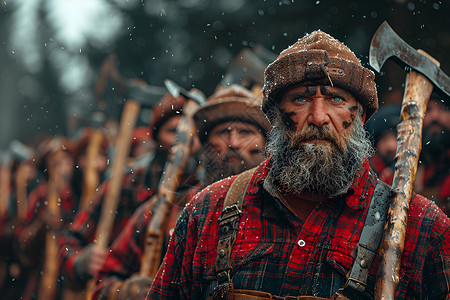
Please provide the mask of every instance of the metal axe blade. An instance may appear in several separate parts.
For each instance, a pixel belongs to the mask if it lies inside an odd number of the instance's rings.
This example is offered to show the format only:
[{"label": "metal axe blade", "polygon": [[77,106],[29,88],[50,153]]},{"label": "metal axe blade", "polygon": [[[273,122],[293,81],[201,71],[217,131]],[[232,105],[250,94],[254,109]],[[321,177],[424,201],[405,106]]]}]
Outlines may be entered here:
[{"label": "metal axe blade", "polygon": [[190,92],[180,86],[171,80],[169,79],[165,79],[164,83],[168,91],[173,97],[177,97],[181,95],[187,99],[191,99],[195,101],[201,105],[205,103],[205,99],[202,95],[198,93]]},{"label": "metal axe blade", "polygon": [[136,101],[145,107],[152,107],[159,102],[165,93],[165,89],[162,87],[137,84],[128,83],[127,86],[127,98],[132,99]]},{"label": "metal axe blade", "polygon": [[385,61],[392,57],[398,58],[403,63],[427,77],[433,84],[449,96],[450,96],[450,79],[432,60],[418,52],[399,37],[386,21],[377,30],[372,39],[369,52],[369,64],[379,73]]}]

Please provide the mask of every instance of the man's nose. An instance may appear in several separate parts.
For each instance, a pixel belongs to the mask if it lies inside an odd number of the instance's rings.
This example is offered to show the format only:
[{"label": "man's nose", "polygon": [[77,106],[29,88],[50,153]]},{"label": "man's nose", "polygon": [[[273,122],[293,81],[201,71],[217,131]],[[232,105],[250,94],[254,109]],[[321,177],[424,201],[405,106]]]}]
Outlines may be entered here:
[{"label": "man's nose", "polygon": [[241,145],[241,138],[239,134],[236,130],[231,130],[228,136],[228,144],[229,148],[235,149],[239,149]]},{"label": "man's nose", "polygon": [[329,109],[323,97],[316,97],[311,101],[310,106],[309,115],[307,120],[309,124],[313,124],[319,127],[326,125],[330,122],[329,114],[328,113],[328,109]]}]

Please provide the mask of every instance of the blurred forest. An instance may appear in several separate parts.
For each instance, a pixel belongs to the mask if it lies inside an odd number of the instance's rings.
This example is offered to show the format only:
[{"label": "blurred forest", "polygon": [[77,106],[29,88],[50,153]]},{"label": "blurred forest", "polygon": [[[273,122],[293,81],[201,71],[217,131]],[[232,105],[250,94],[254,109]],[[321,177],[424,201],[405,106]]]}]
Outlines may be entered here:
[{"label": "blurred forest", "polygon": [[[98,101],[94,95],[94,87],[104,59],[111,53],[117,53],[120,72],[124,78],[140,78],[152,85],[163,86],[164,79],[169,78],[185,88],[197,87],[208,96],[213,92],[233,58],[245,47],[260,45],[277,54],[305,34],[317,29],[325,31],[349,46],[367,68],[370,41],[377,28],[385,20],[410,45],[424,50],[441,62],[441,68],[450,75],[450,11],[448,1],[418,0],[339,1],[335,0],[267,0],[250,1],[240,0],[3,0],[0,5],[0,150],[5,149],[14,138],[33,146],[45,134],[71,136],[91,118],[92,113],[98,109]],[[401,101],[401,96],[390,97],[389,93],[402,87],[406,72],[393,63],[388,63],[376,77],[381,104]]]}]

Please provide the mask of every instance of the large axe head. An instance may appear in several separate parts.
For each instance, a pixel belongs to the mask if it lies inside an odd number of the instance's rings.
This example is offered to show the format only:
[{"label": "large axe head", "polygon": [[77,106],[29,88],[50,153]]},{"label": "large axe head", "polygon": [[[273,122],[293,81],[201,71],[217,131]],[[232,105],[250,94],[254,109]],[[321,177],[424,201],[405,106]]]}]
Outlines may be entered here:
[{"label": "large axe head", "polygon": [[192,92],[188,91],[169,79],[165,79],[164,83],[168,91],[172,96],[176,98],[180,95],[187,99],[191,99],[195,101],[199,104],[201,105],[205,103],[205,96],[200,93]]},{"label": "large axe head", "polygon": [[240,84],[249,88],[254,84],[263,85],[264,74],[267,64],[255,52],[248,48],[243,48],[238,54],[230,64],[228,68],[226,73],[218,86],[228,86],[234,84]]},{"label": "large axe head", "polygon": [[130,79],[123,77],[119,70],[119,62],[116,54],[112,53],[104,60],[99,77],[95,86],[95,94],[97,99],[105,101],[104,94],[107,90],[112,89],[121,95],[134,100],[144,107],[150,108],[157,104],[165,94],[166,90],[163,87],[148,85],[142,80],[138,79]]},{"label": "large axe head", "polygon": [[129,81],[126,86],[127,88],[126,92],[126,96],[128,99],[132,99],[138,102],[144,107],[150,108],[157,104],[166,93],[166,91],[164,87],[155,86],[136,83]]},{"label": "large axe head", "polygon": [[378,28],[378,29],[374,35],[370,46],[369,57],[369,63],[376,71],[380,72],[381,68],[387,59],[394,57],[398,59],[402,63],[426,76],[433,84],[443,92],[450,96],[450,79],[432,60],[421,54],[415,49],[409,45],[396,34],[386,21]]}]

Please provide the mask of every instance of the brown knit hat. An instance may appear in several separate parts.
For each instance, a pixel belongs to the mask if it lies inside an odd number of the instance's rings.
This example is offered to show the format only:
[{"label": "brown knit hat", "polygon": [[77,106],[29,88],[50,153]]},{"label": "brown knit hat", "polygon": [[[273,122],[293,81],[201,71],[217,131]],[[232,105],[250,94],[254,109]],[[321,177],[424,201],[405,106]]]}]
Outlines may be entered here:
[{"label": "brown knit hat", "polygon": [[227,87],[222,88],[216,91],[212,96],[208,98],[204,105],[199,108],[194,114],[193,117],[198,130],[199,137],[202,143],[206,141],[208,132],[217,125],[224,122],[236,120],[246,122],[254,125],[258,127],[263,135],[265,136],[270,129],[270,125],[260,108],[261,103],[261,99],[245,88],[238,85],[234,84]]},{"label": "brown knit hat", "polygon": [[182,109],[186,101],[186,99],[181,95],[175,98],[169,92],[152,108],[152,120],[150,124],[150,128],[152,131],[152,135],[155,140],[157,138],[157,134],[161,126],[173,116],[177,115],[182,113]]},{"label": "brown knit hat", "polygon": [[329,35],[319,30],[306,35],[281,53],[276,60],[267,67],[265,71],[263,93],[262,109],[266,114],[271,107],[280,102],[282,93],[287,89],[293,86],[322,85],[333,85],[339,87],[352,93],[355,98],[362,104],[366,114],[365,118],[365,122],[375,113],[378,107],[377,93],[374,80],[375,76],[373,72],[363,67],[359,60],[349,48]]}]

